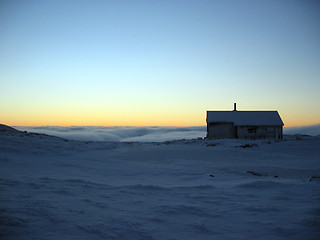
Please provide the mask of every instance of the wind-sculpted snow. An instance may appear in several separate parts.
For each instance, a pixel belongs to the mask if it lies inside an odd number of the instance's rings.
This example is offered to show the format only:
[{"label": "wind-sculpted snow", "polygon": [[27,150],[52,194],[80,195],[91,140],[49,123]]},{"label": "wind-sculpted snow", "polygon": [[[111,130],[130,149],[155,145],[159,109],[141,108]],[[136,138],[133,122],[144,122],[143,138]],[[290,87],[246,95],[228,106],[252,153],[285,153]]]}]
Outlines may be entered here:
[{"label": "wind-sculpted snow", "polygon": [[274,189],[278,187],[282,187],[286,184],[284,184],[280,182],[272,181],[268,180],[270,181],[256,181],[243,184],[239,184],[238,187],[247,188],[258,188],[259,190],[271,188]]},{"label": "wind-sculpted snow", "polygon": [[[161,143],[136,143],[80,142],[44,135],[12,131],[0,133],[0,239],[159,239],[319,239],[320,233],[320,161],[320,140],[316,138],[297,139],[293,138],[281,141],[212,140],[191,140],[169,141]],[[247,144],[256,146],[248,148],[236,147]]]}]

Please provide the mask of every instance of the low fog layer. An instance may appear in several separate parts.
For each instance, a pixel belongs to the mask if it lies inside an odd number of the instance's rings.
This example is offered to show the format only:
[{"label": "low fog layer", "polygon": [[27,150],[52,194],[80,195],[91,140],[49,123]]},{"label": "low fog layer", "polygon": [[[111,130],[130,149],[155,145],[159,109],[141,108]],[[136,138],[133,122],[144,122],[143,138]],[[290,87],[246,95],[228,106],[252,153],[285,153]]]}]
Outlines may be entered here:
[{"label": "low fog layer", "polygon": [[43,127],[14,127],[19,130],[31,132],[42,133],[74,140],[95,141],[129,142],[161,142],[169,140],[192,139],[201,137],[201,138],[205,137],[206,133],[206,126],[194,127],[95,127],[91,126],[77,127],[59,127],[45,126]]},{"label": "low fog layer", "polygon": [[[93,141],[131,142],[161,142],[171,140],[173,140],[203,138],[206,136],[206,126],[188,127],[102,127],[86,126],[68,127],[46,126],[40,127],[14,127],[19,130],[31,132],[42,133],[74,140]],[[301,127],[284,128],[284,134],[305,134],[313,136],[320,135],[320,124],[316,125]]]},{"label": "low fog layer", "polygon": [[298,127],[284,128],[284,134],[304,134],[314,136],[320,135],[320,124],[316,124],[318,125],[314,125]]}]

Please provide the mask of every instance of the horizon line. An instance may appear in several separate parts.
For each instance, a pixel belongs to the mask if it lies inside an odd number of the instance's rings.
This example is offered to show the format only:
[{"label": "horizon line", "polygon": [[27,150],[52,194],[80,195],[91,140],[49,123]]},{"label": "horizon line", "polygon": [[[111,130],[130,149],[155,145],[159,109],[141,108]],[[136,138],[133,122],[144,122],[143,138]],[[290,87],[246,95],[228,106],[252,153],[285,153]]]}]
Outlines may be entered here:
[{"label": "horizon line", "polygon": [[[5,125],[13,127],[182,127],[206,127],[206,124],[202,125],[159,125],[12,125],[2,124]],[[317,126],[320,125],[320,121],[319,123],[307,125],[301,125],[285,126],[284,124],[283,128],[305,127]]]}]

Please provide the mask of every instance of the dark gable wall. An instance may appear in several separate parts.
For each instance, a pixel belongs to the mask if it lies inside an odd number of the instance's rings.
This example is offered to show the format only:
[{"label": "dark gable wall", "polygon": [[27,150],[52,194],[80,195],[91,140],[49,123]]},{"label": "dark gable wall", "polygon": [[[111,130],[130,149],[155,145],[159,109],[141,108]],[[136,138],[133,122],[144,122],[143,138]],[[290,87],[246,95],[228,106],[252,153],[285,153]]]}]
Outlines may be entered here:
[{"label": "dark gable wall", "polygon": [[208,125],[207,138],[236,138],[236,129],[233,123],[209,123]]}]

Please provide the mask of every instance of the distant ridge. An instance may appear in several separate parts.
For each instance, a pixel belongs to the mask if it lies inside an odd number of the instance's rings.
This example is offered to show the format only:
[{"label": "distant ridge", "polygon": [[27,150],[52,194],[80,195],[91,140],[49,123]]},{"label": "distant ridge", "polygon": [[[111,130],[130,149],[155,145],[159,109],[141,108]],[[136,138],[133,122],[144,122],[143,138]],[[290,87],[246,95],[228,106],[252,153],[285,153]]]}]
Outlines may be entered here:
[{"label": "distant ridge", "polygon": [[24,137],[33,138],[34,140],[42,142],[45,139],[57,139],[65,141],[69,141],[65,139],[60,137],[46,134],[40,133],[29,132],[25,131],[21,131],[9,126],[2,124],[0,124],[0,136],[3,137],[7,136],[12,137],[19,137],[19,139]]},{"label": "distant ridge", "polygon": [[17,133],[18,132],[22,132],[16,129],[3,124],[0,124],[0,132],[8,132],[13,133],[13,132]]}]

